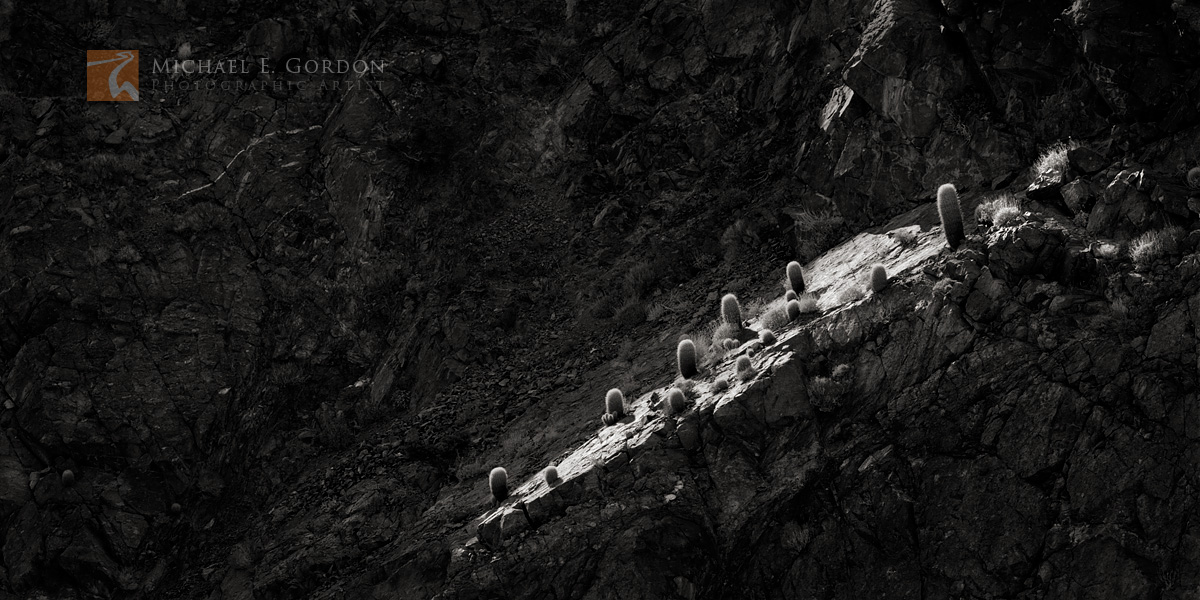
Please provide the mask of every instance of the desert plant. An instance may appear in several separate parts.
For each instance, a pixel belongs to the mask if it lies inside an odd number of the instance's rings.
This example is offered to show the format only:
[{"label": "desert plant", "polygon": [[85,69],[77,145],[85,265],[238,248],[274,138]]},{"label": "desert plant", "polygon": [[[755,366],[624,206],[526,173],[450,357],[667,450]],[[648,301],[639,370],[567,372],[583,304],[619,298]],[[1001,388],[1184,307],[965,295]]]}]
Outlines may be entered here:
[{"label": "desert plant", "polygon": [[765,329],[759,332],[759,341],[764,345],[772,345],[776,343],[777,339],[773,332],[769,329]]},{"label": "desert plant", "polygon": [[1079,143],[1073,140],[1063,143],[1055,143],[1045,149],[1031,168],[1033,178],[1036,179],[1041,175],[1049,172],[1058,173],[1060,177],[1065,176],[1068,170],[1068,152],[1073,149],[1079,147]]},{"label": "desert plant", "polygon": [[917,238],[917,232],[912,228],[901,228],[889,232],[889,234],[901,247],[906,248],[915,245]]},{"label": "desert plant", "polygon": [[948,244],[952,250],[956,250],[965,239],[962,214],[955,185],[947,183],[939,187],[937,194],[937,206],[943,229],[944,234]]},{"label": "desert plant", "polygon": [[605,426],[610,426],[614,425],[618,422],[619,418],[615,415],[611,413],[604,413],[601,418],[602,424]]},{"label": "desert plant", "polygon": [[798,299],[798,295],[795,291],[788,289],[785,294],[785,301],[790,301]]},{"label": "desert plant", "polygon": [[728,377],[723,374],[715,379],[710,389],[715,392],[721,392],[726,390],[729,388],[729,384]]},{"label": "desert plant", "polygon": [[172,503],[170,507],[171,513],[176,514],[181,513],[182,509],[181,505],[178,503]]},{"label": "desert plant", "polygon": [[75,475],[72,470],[68,469],[62,472],[61,477],[61,482],[64,487],[70,487],[74,485],[75,481]]},{"label": "desert plant", "polygon": [[606,393],[605,402],[605,409],[607,414],[612,414],[618,419],[624,416],[625,412],[624,408],[625,400],[623,393],[618,388],[612,388]]},{"label": "desert plant", "polygon": [[677,347],[677,362],[680,375],[685,379],[690,379],[698,374],[698,370],[696,364],[696,351],[695,344],[689,339],[685,339],[680,341]]},{"label": "desert plant", "polygon": [[498,505],[508,497],[507,480],[507,475],[506,470],[502,467],[496,467],[490,471],[489,478],[489,486],[493,499],[494,505]]},{"label": "desert plant", "polygon": [[1187,174],[1186,179],[1188,186],[1194,189],[1200,189],[1200,165],[1189,170]]},{"label": "desert plant", "polygon": [[742,310],[736,295],[730,293],[723,296],[721,302],[721,317],[723,322],[735,326],[740,330],[742,325]]},{"label": "desert plant", "polygon": [[805,287],[805,282],[803,276],[802,268],[799,262],[795,261],[790,261],[786,267],[786,275],[790,289],[797,294],[803,293]]},{"label": "desert plant", "polygon": [[762,315],[759,319],[759,324],[766,329],[781,329],[787,325],[793,319],[788,315],[787,303],[780,301],[776,304],[774,304],[766,311]]},{"label": "desert plant", "polygon": [[1129,247],[1130,257],[1137,267],[1144,268],[1157,259],[1166,255],[1178,252],[1178,246],[1184,235],[1183,229],[1177,226],[1147,232],[1131,241]]},{"label": "desert plant", "polygon": [[790,321],[793,321],[799,318],[801,311],[800,302],[797,300],[790,300],[786,306],[787,315]]},{"label": "desert plant", "polygon": [[678,414],[686,409],[687,400],[683,391],[677,388],[671,388],[667,393],[664,404],[666,414],[671,415]]},{"label": "desert plant", "polygon": [[547,485],[552,487],[560,482],[558,472],[556,466],[550,465],[544,469],[543,474],[544,480]]},{"label": "desert plant", "polygon": [[1019,219],[1020,215],[1019,209],[1012,207],[1003,207],[995,211],[992,217],[992,224],[996,227],[1005,227],[1013,224]]},{"label": "desert plant", "polygon": [[731,338],[727,338],[723,340],[723,345],[726,350],[731,350],[736,349],[740,345],[736,339]]},{"label": "desert plant", "polygon": [[735,366],[737,376],[743,381],[747,381],[758,375],[748,356],[740,356],[737,360]]},{"label": "desert plant", "polygon": [[818,296],[814,293],[808,293],[801,296],[798,301],[799,307],[801,314],[805,314],[817,312],[820,310],[818,302]]},{"label": "desert plant", "polygon": [[854,285],[844,289],[838,296],[838,300],[839,304],[847,304],[858,301],[865,297],[865,291],[858,285]]},{"label": "desert plant", "polygon": [[1021,202],[1017,197],[1010,193],[1002,193],[980,203],[976,208],[975,214],[977,223],[988,223],[996,225],[997,213],[1005,209],[1013,209],[1019,213],[1021,209]]},{"label": "desert plant", "polygon": [[877,264],[872,267],[870,274],[870,284],[873,291],[878,293],[888,286],[888,276],[885,267],[881,264]]}]

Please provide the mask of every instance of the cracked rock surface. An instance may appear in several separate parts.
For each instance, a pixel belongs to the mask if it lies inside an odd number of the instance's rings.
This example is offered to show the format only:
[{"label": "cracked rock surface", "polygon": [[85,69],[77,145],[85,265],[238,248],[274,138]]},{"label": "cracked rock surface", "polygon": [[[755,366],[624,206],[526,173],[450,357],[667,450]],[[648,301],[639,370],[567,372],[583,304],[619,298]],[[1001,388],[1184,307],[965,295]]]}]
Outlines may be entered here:
[{"label": "cracked rock surface", "polygon": [[[0,0],[0,598],[1089,598],[1188,599],[1200,588],[1196,514],[1200,305],[1200,193],[1184,177],[1200,160],[1200,11],[1186,2],[1158,2],[1143,10],[1112,1],[1044,2],[866,0],[798,2],[380,2],[86,2]],[[770,326],[778,340],[705,356],[680,416],[662,414],[681,334],[707,344],[721,295],[738,293],[753,332]],[[142,53],[140,102],[84,102],[83,48],[136,48]],[[802,261],[814,305],[793,323],[768,322],[788,260]],[[969,238],[957,252],[947,250],[931,199],[942,182],[959,186]],[[153,61],[170,58],[266,60],[275,73],[153,73]],[[318,76],[284,70],[292,58],[380,61],[381,71]],[[601,397],[616,386],[630,399],[631,417],[601,428]],[[976,223],[975,209],[1009,193],[1021,208],[1003,224]],[[505,465],[513,497],[489,511],[486,474]],[[1166,242],[1153,253],[1130,256],[1135,238],[1162,229]],[[876,262],[887,267],[888,287],[868,292],[865,275]],[[1055,143],[1064,143],[1062,160],[1036,160]],[[751,358],[753,375],[733,372],[739,355]],[[551,487],[539,475],[551,463],[562,479]]]}]

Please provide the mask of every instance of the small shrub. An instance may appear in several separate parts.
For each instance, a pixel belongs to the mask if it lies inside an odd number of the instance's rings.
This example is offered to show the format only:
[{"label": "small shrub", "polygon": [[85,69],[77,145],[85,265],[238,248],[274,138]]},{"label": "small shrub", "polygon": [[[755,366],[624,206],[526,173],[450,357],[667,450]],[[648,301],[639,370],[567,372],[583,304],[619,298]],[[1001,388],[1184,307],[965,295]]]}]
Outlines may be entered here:
[{"label": "small shrub", "polygon": [[851,368],[848,364],[842,363],[833,368],[831,375],[835,380],[842,380],[848,378],[851,372]]},{"label": "small shrub", "polygon": [[668,391],[664,403],[666,415],[677,415],[685,410],[688,402],[683,391],[677,388],[672,388]]},{"label": "small shrub", "polygon": [[742,315],[742,311],[736,295],[731,293],[723,296],[721,302],[721,318],[724,323],[735,326],[740,331],[743,322]]},{"label": "small shrub", "polygon": [[1189,187],[1195,189],[1200,189],[1200,165],[1189,170],[1186,177],[1186,180]]},{"label": "small shrub", "polygon": [[786,311],[789,321],[793,321],[799,318],[801,312],[800,301],[793,299],[788,302],[786,306]]},{"label": "small shrub", "polygon": [[754,378],[757,374],[748,356],[740,356],[736,362],[735,369],[740,380],[747,381]]},{"label": "small shrub", "polygon": [[715,392],[723,392],[729,388],[729,384],[728,377],[723,374],[715,379],[710,389]]},{"label": "small shrub", "polygon": [[61,477],[61,482],[63,486],[68,488],[73,486],[75,482],[75,475],[72,470],[68,469],[62,472]]},{"label": "small shrub", "polygon": [[618,388],[613,388],[608,391],[605,398],[605,405],[606,413],[614,415],[618,419],[624,416],[625,412],[624,406],[626,401],[623,394]]},{"label": "small shrub", "polygon": [[775,305],[764,313],[759,320],[760,325],[768,330],[781,329],[787,325],[792,319],[788,313],[787,304],[781,302]]},{"label": "small shrub", "polygon": [[1176,226],[1148,232],[1136,238],[1130,243],[1129,250],[1130,256],[1135,265],[1142,269],[1157,259],[1179,251],[1178,246],[1184,235],[1183,229]]},{"label": "small shrub", "polygon": [[798,294],[803,293],[805,289],[805,280],[804,282],[802,267],[798,261],[790,261],[786,267],[786,275],[790,290]]},{"label": "small shrub", "polygon": [[556,466],[550,464],[543,472],[544,481],[548,486],[552,487],[560,483],[558,472]]},{"label": "small shrub", "polygon": [[633,299],[640,299],[645,297],[652,291],[658,280],[658,275],[657,270],[653,264],[649,262],[640,262],[631,268],[626,272],[624,280],[625,290],[628,298]]},{"label": "small shrub", "polygon": [[996,215],[999,211],[1010,208],[1015,210],[1019,214],[1021,208],[1021,204],[1019,199],[1010,193],[1003,193],[999,195],[981,203],[977,206],[975,214],[977,222],[996,225]]},{"label": "small shrub", "polygon": [[647,320],[648,313],[644,304],[637,300],[631,299],[629,302],[619,308],[614,315],[614,320],[619,326],[627,328],[636,326]]},{"label": "small shrub", "polygon": [[1012,207],[1002,207],[995,212],[992,217],[992,225],[995,227],[1004,227],[1017,224],[1021,214],[1019,209]]},{"label": "small shrub", "polygon": [[956,250],[965,239],[962,220],[961,208],[956,190],[953,184],[946,183],[939,187],[937,194],[937,206],[943,228],[943,232],[949,246],[952,250]]},{"label": "small shrub", "polygon": [[762,344],[767,346],[775,344],[777,340],[773,332],[769,329],[765,329],[759,332],[759,339]]},{"label": "small shrub", "polygon": [[489,487],[495,504],[498,505],[508,497],[507,480],[507,474],[505,469],[501,467],[497,467],[492,469],[489,475]]},{"label": "small shrub", "polygon": [[1046,148],[1039,157],[1032,167],[1032,178],[1037,179],[1042,173],[1053,172],[1057,172],[1065,175],[1069,167],[1068,156],[1068,152],[1072,149],[1079,147],[1078,142],[1072,141],[1064,143],[1056,143]]},{"label": "small shrub", "polygon": [[913,246],[917,240],[917,232],[912,228],[905,228],[901,229],[893,230],[890,234],[893,239],[903,247],[906,248]]},{"label": "small shrub", "polygon": [[796,300],[798,298],[798,294],[795,291],[788,289],[785,294],[785,300],[788,301]]},{"label": "small shrub", "polygon": [[870,283],[872,290],[876,293],[880,292],[888,286],[888,276],[885,267],[881,264],[877,264],[872,267],[870,274]]},{"label": "small shrub", "polygon": [[716,342],[726,339],[737,338],[741,330],[740,326],[722,322],[716,326],[713,332],[712,339]]},{"label": "small shrub", "polygon": [[686,339],[680,341],[677,347],[677,362],[680,375],[685,379],[690,379],[698,374],[696,363],[696,349],[692,340]]},{"label": "small shrub", "polygon": [[812,293],[801,295],[798,303],[801,314],[806,314],[819,312],[818,296]]},{"label": "small shrub", "polygon": [[845,289],[839,294],[838,298],[839,304],[847,304],[858,301],[865,297],[865,291],[857,285]]}]

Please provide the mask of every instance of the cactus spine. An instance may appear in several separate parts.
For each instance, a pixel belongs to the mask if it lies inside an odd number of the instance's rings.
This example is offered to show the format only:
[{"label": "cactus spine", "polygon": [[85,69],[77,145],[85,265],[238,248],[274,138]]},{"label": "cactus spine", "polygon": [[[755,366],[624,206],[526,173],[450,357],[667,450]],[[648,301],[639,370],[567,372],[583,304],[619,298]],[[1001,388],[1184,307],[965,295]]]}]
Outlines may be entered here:
[{"label": "cactus spine", "polygon": [[698,374],[696,363],[696,351],[694,343],[688,339],[684,339],[679,342],[677,349],[677,360],[680,375],[685,379],[690,379]]},{"label": "cactus spine", "polygon": [[955,185],[947,183],[939,187],[937,194],[937,206],[943,228],[943,232],[949,246],[952,250],[956,250],[965,239],[962,213]]}]

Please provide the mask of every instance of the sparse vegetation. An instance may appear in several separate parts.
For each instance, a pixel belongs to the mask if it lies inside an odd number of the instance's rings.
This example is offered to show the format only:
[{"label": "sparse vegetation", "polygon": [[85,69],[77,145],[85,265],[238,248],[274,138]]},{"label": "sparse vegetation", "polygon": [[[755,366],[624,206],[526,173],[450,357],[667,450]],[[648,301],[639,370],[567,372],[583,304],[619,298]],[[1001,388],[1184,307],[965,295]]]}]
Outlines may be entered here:
[{"label": "sparse vegetation", "polygon": [[913,228],[901,228],[889,232],[891,236],[901,247],[906,248],[913,246],[917,240],[917,231]]},{"label": "sparse vegetation", "polygon": [[493,499],[494,505],[498,505],[508,498],[507,477],[506,470],[502,467],[496,467],[489,473],[489,486]]},{"label": "sparse vegetation", "polygon": [[994,227],[1005,227],[1017,224],[1020,218],[1021,213],[1018,209],[1011,207],[1003,207],[996,211],[993,216],[992,223]]},{"label": "sparse vegetation", "polygon": [[625,415],[625,399],[623,394],[618,388],[613,388],[606,393],[605,402],[605,407],[606,413],[614,415],[618,420]]},{"label": "sparse vegetation", "polygon": [[723,392],[729,388],[729,384],[728,377],[723,374],[715,379],[710,389],[715,392]]},{"label": "sparse vegetation", "polygon": [[736,373],[740,380],[747,381],[754,378],[757,374],[748,356],[740,356],[737,360],[735,366]]},{"label": "sparse vegetation", "polygon": [[839,241],[845,233],[847,223],[831,200],[827,207],[815,210],[807,209],[794,211],[789,213],[793,219],[797,255],[807,260],[819,255]]},{"label": "sparse vegetation", "polygon": [[677,347],[677,359],[679,374],[685,379],[690,379],[698,374],[696,363],[696,349],[692,340],[685,339],[680,341]]},{"label": "sparse vegetation", "polygon": [[741,329],[743,320],[742,315],[742,310],[736,295],[730,293],[723,296],[721,302],[721,318],[724,324],[732,325],[739,330]]},{"label": "sparse vegetation", "polygon": [[996,220],[998,213],[1006,209],[1013,209],[1018,215],[1022,209],[1020,199],[1010,193],[1002,193],[992,198],[982,202],[977,207],[975,213],[977,222],[984,224],[988,224],[997,225]]},{"label": "sparse vegetation", "polygon": [[1056,143],[1044,149],[1039,157],[1032,167],[1032,178],[1036,178],[1043,173],[1054,171],[1065,174],[1069,168],[1068,157],[1068,152],[1072,149],[1079,147],[1078,142],[1071,140],[1067,142]]},{"label": "sparse vegetation", "polygon": [[845,289],[838,295],[838,304],[847,304],[858,301],[865,297],[865,290],[859,285],[853,285]]},{"label": "sparse vegetation", "polygon": [[802,267],[798,261],[790,261],[786,267],[786,276],[790,290],[797,295],[804,292],[805,288],[805,282]]},{"label": "sparse vegetation", "polygon": [[952,250],[956,250],[965,239],[962,220],[961,208],[955,185],[947,183],[939,187],[937,194],[937,206],[943,228],[943,232],[949,246]]},{"label": "sparse vegetation", "polygon": [[781,329],[787,325],[792,319],[789,314],[787,306],[789,304],[781,300],[773,304],[768,310],[763,313],[759,320],[760,325],[765,328],[770,330]]},{"label": "sparse vegetation", "polygon": [[1173,226],[1158,230],[1148,232],[1134,239],[1129,246],[1129,256],[1138,268],[1145,268],[1156,260],[1169,254],[1173,254],[1179,252],[1179,245],[1185,234],[1181,227]]},{"label": "sparse vegetation", "polygon": [[882,264],[877,264],[872,267],[870,274],[870,281],[871,289],[877,294],[887,287],[889,281],[886,269]]},{"label": "sparse vegetation", "polygon": [[765,329],[759,332],[759,341],[764,345],[772,345],[776,343],[777,339],[773,332],[769,329]]}]

